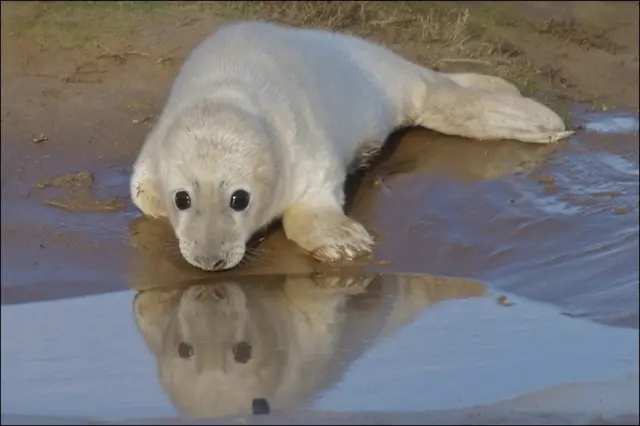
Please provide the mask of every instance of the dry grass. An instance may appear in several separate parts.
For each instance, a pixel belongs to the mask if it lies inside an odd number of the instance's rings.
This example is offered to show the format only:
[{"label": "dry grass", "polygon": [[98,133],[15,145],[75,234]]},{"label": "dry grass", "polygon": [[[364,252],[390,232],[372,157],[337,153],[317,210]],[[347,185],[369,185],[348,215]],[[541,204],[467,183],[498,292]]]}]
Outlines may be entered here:
[{"label": "dry grass", "polygon": [[182,20],[194,19],[215,21],[250,19],[270,20],[295,26],[320,28],[364,35],[375,33],[396,33],[395,41],[406,39],[418,42],[461,43],[469,20],[469,11],[451,6],[431,5],[417,7],[410,2],[360,1],[233,1],[184,2],[59,2],[3,2],[2,25],[3,35],[28,35],[40,40],[43,46],[55,44],[67,48],[78,48],[91,41],[109,35],[115,35],[123,37],[134,35],[146,24],[160,14],[181,15]]},{"label": "dry grass", "polygon": [[[492,34],[491,30],[499,25],[510,26],[515,25],[508,6],[495,5],[469,10],[459,7],[453,2],[379,1],[230,1],[185,2],[2,2],[2,24],[3,48],[6,36],[27,39],[39,46],[39,50],[59,54],[71,51],[86,50],[97,58],[108,56],[116,60],[133,55],[146,56],[161,62],[171,55],[165,52],[151,54],[140,43],[157,38],[158,34],[185,34],[192,29],[186,27],[199,25],[203,28],[212,28],[227,20],[259,19],[273,21],[295,26],[320,28],[353,34],[369,38],[411,59],[428,66],[449,71],[470,70],[497,74],[514,82],[527,94],[545,85],[545,79],[518,61],[519,52],[506,41]],[[170,44],[170,40],[157,43],[165,45]],[[156,27],[156,32],[152,34],[150,28]]]}]

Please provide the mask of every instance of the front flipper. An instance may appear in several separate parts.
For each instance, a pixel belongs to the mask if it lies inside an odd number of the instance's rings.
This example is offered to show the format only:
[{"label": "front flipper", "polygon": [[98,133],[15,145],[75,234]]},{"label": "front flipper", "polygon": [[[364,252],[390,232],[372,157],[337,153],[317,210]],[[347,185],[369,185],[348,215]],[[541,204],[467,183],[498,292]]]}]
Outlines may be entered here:
[{"label": "front flipper", "polygon": [[352,259],[360,255],[372,252],[373,239],[363,225],[345,215],[340,208],[332,206],[298,204],[287,209],[284,214],[282,222],[287,238],[293,241],[303,249],[311,253],[318,260],[327,262]]},{"label": "front flipper", "polygon": [[166,216],[164,207],[156,191],[156,180],[148,158],[143,155],[138,159],[134,165],[130,183],[131,199],[133,203],[144,215],[155,218]]}]

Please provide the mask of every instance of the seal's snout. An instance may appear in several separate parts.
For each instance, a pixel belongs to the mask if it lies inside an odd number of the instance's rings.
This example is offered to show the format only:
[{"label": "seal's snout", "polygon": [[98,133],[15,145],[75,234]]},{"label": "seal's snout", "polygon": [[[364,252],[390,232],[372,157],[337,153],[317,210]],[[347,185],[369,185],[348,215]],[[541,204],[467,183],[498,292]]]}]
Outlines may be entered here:
[{"label": "seal's snout", "polygon": [[196,239],[190,240],[182,237],[179,244],[181,254],[186,261],[193,266],[206,271],[219,271],[229,269],[238,264],[244,255],[244,250],[240,247],[234,247],[230,249],[228,243],[216,244],[203,244]]},{"label": "seal's snout", "polygon": [[227,262],[225,259],[215,258],[211,258],[196,256],[193,259],[192,265],[207,271],[217,271],[225,269],[227,266]]}]

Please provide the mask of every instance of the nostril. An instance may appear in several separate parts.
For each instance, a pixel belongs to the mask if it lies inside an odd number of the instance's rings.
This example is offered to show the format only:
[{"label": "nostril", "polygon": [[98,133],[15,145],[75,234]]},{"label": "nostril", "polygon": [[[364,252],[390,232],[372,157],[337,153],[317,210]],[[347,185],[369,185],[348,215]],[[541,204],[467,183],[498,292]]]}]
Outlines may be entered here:
[{"label": "nostril", "polygon": [[223,269],[226,265],[226,261],[222,259],[220,260],[218,260],[214,265],[214,269],[216,270]]}]

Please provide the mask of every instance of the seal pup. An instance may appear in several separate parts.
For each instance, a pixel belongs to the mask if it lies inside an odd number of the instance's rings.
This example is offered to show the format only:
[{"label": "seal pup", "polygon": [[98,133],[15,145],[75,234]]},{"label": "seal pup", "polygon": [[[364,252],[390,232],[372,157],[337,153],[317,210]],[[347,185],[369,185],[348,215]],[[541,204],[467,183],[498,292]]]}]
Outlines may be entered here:
[{"label": "seal pup", "polygon": [[560,117],[544,105],[522,96],[513,85],[497,77],[469,73],[459,74],[440,73],[408,61],[385,48],[356,37],[321,30],[293,28],[264,22],[239,22],[220,27],[193,50],[179,71],[160,117],[146,139],[134,165],[130,186],[133,203],[147,216],[168,218],[175,232],[183,258],[192,265],[205,270],[221,270],[235,267],[245,255],[246,243],[255,232],[281,218],[286,237],[321,261],[336,261],[371,252],[374,239],[361,224],[343,214],[345,176],[380,147],[392,132],[404,126],[422,126],[441,133],[477,139],[513,139],[525,142],[550,143],[570,135]]}]

